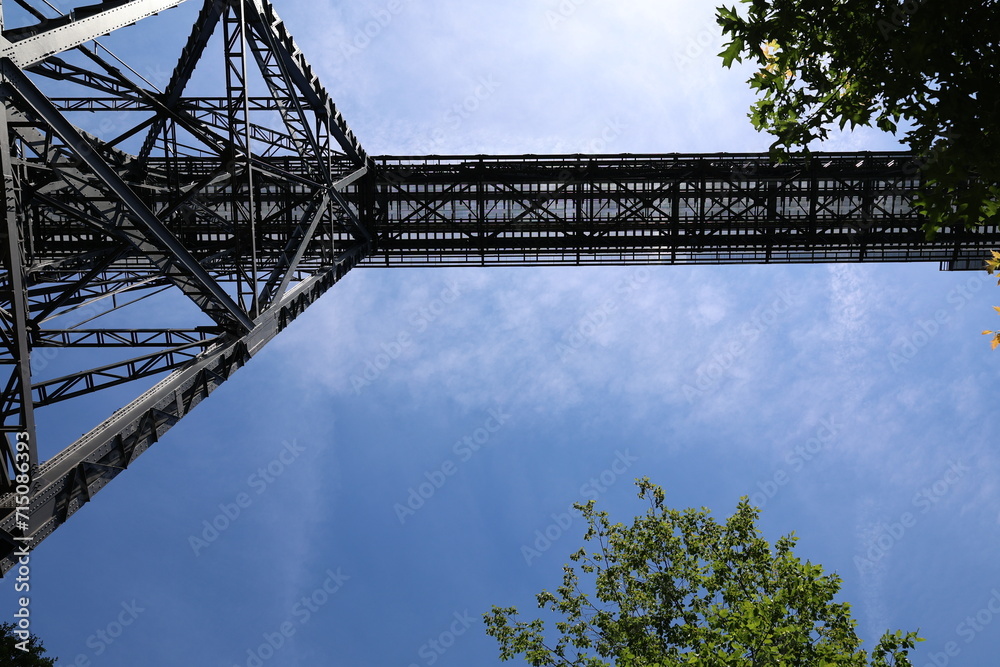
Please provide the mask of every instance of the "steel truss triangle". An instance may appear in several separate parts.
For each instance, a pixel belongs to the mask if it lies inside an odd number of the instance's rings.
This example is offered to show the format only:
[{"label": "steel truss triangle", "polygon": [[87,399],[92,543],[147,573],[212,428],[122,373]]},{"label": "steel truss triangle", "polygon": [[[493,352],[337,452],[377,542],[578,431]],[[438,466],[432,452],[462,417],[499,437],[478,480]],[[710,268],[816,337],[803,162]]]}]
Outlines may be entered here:
[{"label": "steel truss triangle", "polygon": [[[14,552],[24,544],[33,549],[317,299],[373,251],[375,235],[370,225],[376,167],[357,141],[268,2],[206,0],[164,92],[152,90],[85,44],[92,39],[181,3],[164,0],[108,2],[94,10],[50,18],[35,10],[39,24],[6,31],[0,46],[0,96],[6,110],[0,130],[9,140],[2,162],[7,205],[0,285],[0,414],[5,437],[0,454],[0,572],[15,565]],[[60,452],[42,462],[34,420],[39,409],[144,377],[162,379]],[[144,313],[138,302],[165,291],[187,296],[202,316],[185,329],[100,327],[105,310]],[[47,348],[131,352],[123,358],[46,378],[34,377],[31,354]],[[207,65],[210,40],[221,32],[230,84],[223,104],[185,94],[198,67]],[[67,114],[69,109],[139,110],[148,115],[108,140],[77,129]],[[100,95],[68,102],[49,99],[30,75],[66,80]],[[257,66],[266,85],[253,97],[247,87],[247,65]],[[279,111],[283,127],[273,128],[255,121],[256,113]],[[180,137],[193,138],[207,158],[192,159]],[[18,471],[30,472],[30,494],[18,493]],[[28,465],[19,467],[18,440],[29,442]],[[131,142],[137,146],[134,156],[121,148]]]}]

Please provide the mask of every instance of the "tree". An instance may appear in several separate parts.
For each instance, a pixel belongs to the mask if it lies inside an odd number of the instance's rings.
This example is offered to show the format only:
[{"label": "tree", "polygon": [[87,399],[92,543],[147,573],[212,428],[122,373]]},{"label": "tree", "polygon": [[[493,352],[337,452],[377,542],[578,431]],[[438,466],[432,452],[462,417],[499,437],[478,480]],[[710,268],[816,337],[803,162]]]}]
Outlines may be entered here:
[{"label": "tree", "polygon": [[826,139],[832,126],[873,126],[893,134],[905,126],[905,142],[915,156],[907,170],[925,179],[914,202],[926,215],[929,235],[941,226],[972,226],[995,217],[1000,207],[1000,55],[1000,13],[996,0],[950,0],[946,2],[883,0],[740,0],[749,7],[744,17],[736,8],[718,7],[716,19],[729,39],[720,55],[726,68],[746,58],[760,66],[748,82],[760,95],[749,114],[754,126],[775,136],[771,155],[780,160],[792,150],[807,151],[811,141]]},{"label": "tree", "polygon": [[[1000,272],[1000,252],[995,251],[991,251],[992,258],[987,261],[987,270],[990,276],[996,272]],[[996,350],[1000,343],[1000,331],[988,330],[984,330],[982,335],[988,335],[992,336],[991,343],[991,349]],[[1000,307],[994,306],[994,310],[1000,313]],[[997,284],[1000,285],[1000,279]]]},{"label": "tree", "polygon": [[[55,665],[56,658],[43,657],[46,652],[41,641],[34,634],[25,640],[15,634],[16,626],[12,623],[7,622],[0,624],[0,665],[7,667],[51,667]],[[27,652],[18,648],[19,644],[28,648]]]},{"label": "tree", "polygon": [[[498,639],[502,661],[521,655],[533,666],[616,667],[748,667],[773,665],[879,667],[911,665],[906,656],[920,638],[914,633],[885,633],[869,659],[856,634],[848,603],[833,602],[842,582],[836,574],[824,575],[821,567],[793,556],[794,534],[780,538],[772,548],[756,527],[759,511],[742,498],[734,515],[721,525],[705,510],[666,508],[663,490],[646,479],[637,480],[639,497],[648,500],[651,507],[630,526],[610,523],[606,512],[594,510],[594,501],[576,505],[589,524],[584,539],[595,544],[593,552],[584,547],[569,557],[579,566],[565,565],[562,585],[554,593],[543,591],[536,596],[538,604],[563,618],[555,624],[559,637],[554,643],[544,637],[544,620],[519,621],[516,607],[495,607],[484,616],[488,634]],[[589,592],[584,592],[576,567],[587,579]]]}]

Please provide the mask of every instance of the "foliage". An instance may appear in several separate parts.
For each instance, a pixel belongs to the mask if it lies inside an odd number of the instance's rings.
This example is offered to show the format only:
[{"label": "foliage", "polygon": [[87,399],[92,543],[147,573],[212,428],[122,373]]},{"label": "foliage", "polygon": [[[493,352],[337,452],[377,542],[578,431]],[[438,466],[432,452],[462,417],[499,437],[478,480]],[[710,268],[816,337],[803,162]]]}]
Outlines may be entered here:
[{"label": "foliage", "polygon": [[[1000,252],[995,251],[991,251],[992,259],[987,260],[987,269],[989,274],[993,276],[995,272],[1000,272]],[[1000,344],[1000,331],[984,330],[982,335],[992,335],[993,337],[991,341],[991,349],[995,350]],[[993,306],[995,310],[1000,314],[1000,307]],[[1000,285],[1000,280],[998,280],[998,285]]]},{"label": "foliage", "polygon": [[[51,667],[55,665],[56,658],[43,657],[46,652],[41,641],[33,634],[26,640],[21,639],[15,634],[16,626],[9,622],[0,624],[0,661],[0,665],[7,667]],[[27,651],[21,650],[18,645],[27,647]]]},{"label": "foliage", "polygon": [[772,154],[780,160],[791,150],[807,150],[811,141],[825,139],[833,126],[873,126],[892,133],[905,126],[905,142],[916,157],[904,170],[925,179],[914,203],[927,215],[929,234],[941,226],[970,226],[996,216],[1000,203],[1000,72],[999,60],[1000,14],[995,0],[906,1],[890,0],[740,0],[749,7],[743,17],[736,8],[718,7],[716,19],[729,39],[720,55],[726,68],[745,58],[760,65],[748,83],[760,95],[749,114],[756,129],[773,134]]},{"label": "foliage", "polygon": [[[836,574],[824,575],[821,567],[793,556],[794,535],[784,536],[772,547],[761,535],[756,524],[759,512],[742,497],[733,516],[719,525],[706,510],[666,508],[663,490],[646,479],[638,480],[639,497],[648,500],[651,507],[630,526],[610,523],[606,512],[594,510],[594,501],[576,505],[589,525],[584,539],[595,544],[593,552],[584,547],[570,557],[577,566],[565,565],[562,585],[554,592],[543,591],[537,595],[538,606],[563,617],[555,625],[559,638],[553,643],[545,638],[544,620],[518,621],[516,607],[495,607],[484,616],[488,634],[498,639],[502,661],[521,655],[533,666],[616,667],[744,667],[774,665],[880,667],[911,665],[906,654],[920,638],[914,633],[885,633],[869,661],[856,634],[848,603],[833,602],[842,582]],[[576,567],[581,571],[593,593],[584,592]]]}]

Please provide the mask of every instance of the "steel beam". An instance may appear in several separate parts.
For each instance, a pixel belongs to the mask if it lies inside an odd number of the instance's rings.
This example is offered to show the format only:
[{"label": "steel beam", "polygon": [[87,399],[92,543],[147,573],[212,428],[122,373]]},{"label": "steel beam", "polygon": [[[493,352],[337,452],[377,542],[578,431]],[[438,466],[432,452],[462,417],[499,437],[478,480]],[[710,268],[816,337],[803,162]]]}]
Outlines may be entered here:
[{"label": "steel beam", "polygon": [[168,347],[189,344],[196,344],[203,347],[213,344],[215,338],[222,333],[221,329],[210,327],[192,329],[75,329],[65,330],[47,329],[38,333],[33,340],[34,347],[71,348],[93,347],[97,348],[120,347],[136,348],[149,347]]},{"label": "steel beam", "polygon": [[223,326],[237,326],[248,330],[252,325],[248,316],[201,266],[190,253],[149,209],[114,169],[100,156],[98,152],[51,104],[26,76],[7,59],[0,62],[0,70],[13,94],[32,110],[100,180],[112,193],[117,201],[128,209],[129,217],[139,228],[130,230],[126,224],[121,227],[131,242],[169,277],[207,313]]},{"label": "steel beam", "polygon": [[[175,371],[40,467],[36,477],[36,485],[28,511],[28,544],[32,549],[86,503],[112,479],[122,472],[167,431],[256,354],[273,338],[337,282],[369,252],[370,245],[360,244],[342,252],[325,270],[299,283],[255,319],[252,330],[241,336],[226,334],[213,347]],[[0,571],[5,572],[15,564],[16,535],[21,531],[15,526],[13,494],[0,495]]]},{"label": "steel beam", "polygon": [[270,35],[270,41],[277,56],[281,61],[283,70],[295,86],[301,92],[312,108],[318,110],[320,122],[323,122],[346,154],[359,166],[375,168],[368,155],[337,109],[328,93],[322,85],[309,64],[269,2],[265,0],[246,0],[246,5],[255,10],[247,15],[250,20],[259,19],[261,33]]},{"label": "steel beam", "polygon": [[[6,379],[2,402],[3,416],[0,425],[3,440],[0,444],[0,491],[8,491],[15,476],[16,440],[28,441],[28,462],[31,469],[37,468],[39,462],[34,407],[31,391],[30,340],[31,324],[27,295],[27,278],[25,248],[25,229],[19,183],[8,151],[0,151],[0,166],[5,194],[5,214],[3,222],[2,266],[4,273],[0,299],[3,309],[0,325],[0,336],[10,358],[5,360]],[[8,115],[0,108],[0,137],[7,137]]]},{"label": "steel beam", "polygon": [[[219,23],[227,4],[222,1],[206,0],[201,9],[163,95],[163,103],[166,108],[171,110],[175,109],[214,31]],[[159,114],[150,129],[142,146],[138,153],[138,160],[144,160],[152,154],[155,142],[164,130],[168,117]]]},{"label": "steel beam", "polygon": [[931,240],[925,235],[923,218],[911,202],[922,181],[911,156],[905,153],[822,154],[773,165],[766,155],[738,154],[380,157],[377,191],[385,217],[380,224],[379,250],[366,261],[370,266],[410,266],[608,264],[709,264],[937,261],[949,268],[981,268],[989,249],[1000,245],[1000,228],[995,224],[972,230],[944,228]]},{"label": "steel beam", "polygon": [[52,56],[76,47],[118,29],[132,25],[139,21],[181,4],[186,0],[114,0],[101,3],[103,10],[86,16],[81,16],[84,12],[77,9],[77,14],[46,22],[21,31],[24,35],[12,42],[0,37],[0,57],[7,58],[18,68],[27,68],[39,63]]}]

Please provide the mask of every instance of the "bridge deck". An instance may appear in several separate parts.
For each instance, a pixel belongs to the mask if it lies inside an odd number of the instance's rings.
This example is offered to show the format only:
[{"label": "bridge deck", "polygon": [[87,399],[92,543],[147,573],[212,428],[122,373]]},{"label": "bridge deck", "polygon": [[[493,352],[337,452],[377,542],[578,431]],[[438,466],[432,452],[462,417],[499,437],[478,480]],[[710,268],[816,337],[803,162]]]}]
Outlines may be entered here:
[{"label": "bridge deck", "polygon": [[923,220],[910,202],[921,175],[907,153],[814,154],[811,159],[773,165],[764,154],[491,156],[385,156],[376,159],[382,169],[377,187],[385,215],[378,223],[380,249],[361,266],[568,264],[708,264],[939,261],[946,268],[980,268],[987,248],[996,246],[1000,235],[995,227],[973,233],[946,229],[930,242],[921,228]]}]

